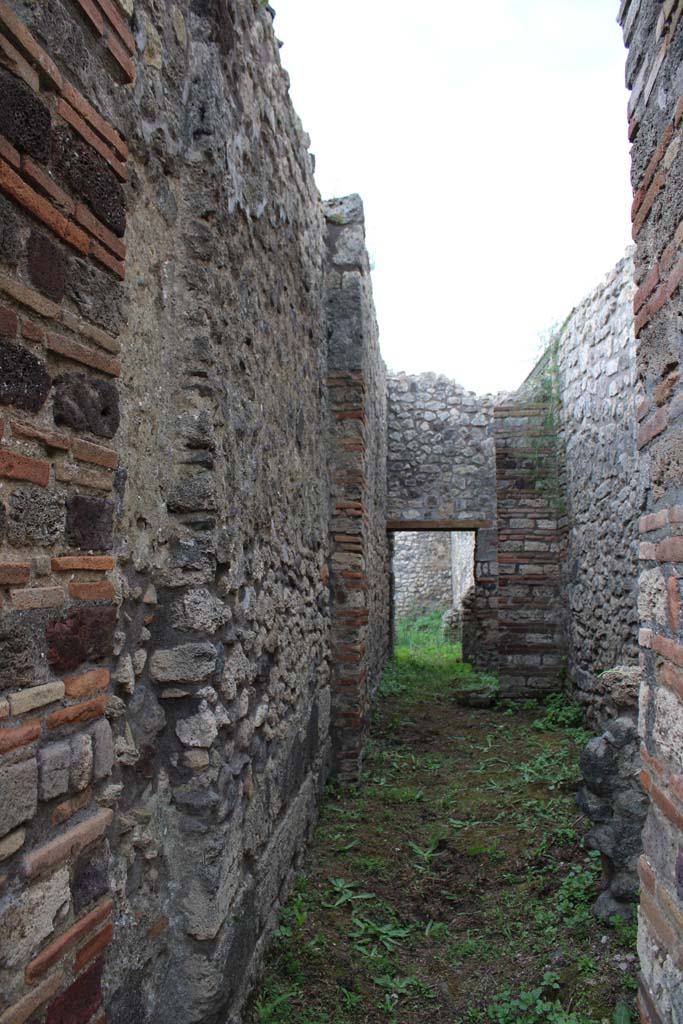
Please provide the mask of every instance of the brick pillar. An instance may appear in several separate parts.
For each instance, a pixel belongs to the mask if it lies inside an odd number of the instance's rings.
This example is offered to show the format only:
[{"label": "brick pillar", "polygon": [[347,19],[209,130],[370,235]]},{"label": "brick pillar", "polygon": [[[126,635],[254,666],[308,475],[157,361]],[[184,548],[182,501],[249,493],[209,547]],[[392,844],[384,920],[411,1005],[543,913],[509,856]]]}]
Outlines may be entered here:
[{"label": "brick pillar", "polygon": [[[119,422],[121,295],[126,253],[124,244],[127,144],[114,123],[103,116],[77,86],[76,80],[4,2],[0,2],[0,46],[9,60],[0,71],[0,400],[0,609],[0,960],[3,970],[0,1020],[6,1024],[46,1018],[49,1023],[103,1021],[101,978],[113,928],[107,869],[107,832],[113,816],[111,779],[114,751],[108,700],[120,584],[115,557],[116,511],[124,478],[114,444]],[[133,79],[133,40],[125,17],[114,4],[81,1],[103,78],[122,89]],[[55,36],[82,33],[75,9],[50,23]]]},{"label": "brick pillar", "polygon": [[677,1024],[683,1017],[683,623],[680,616],[681,572],[683,561],[683,387],[681,379],[683,303],[680,286],[683,276],[683,99],[680,76],[683,41],[683,3],[679,0],[624,0],[619,16],[628,48],[627,84],[632,91],[629,103],[629,138],[632,142],[633,237],[636,242],[634,307],[639,391],[637,446],[646,483],[646,513],[641,519],[640,640],[643,675],[640,704],[640,722],[643,761],[642,782],[651,799],[640,866],[641,892],[639,947],[641,962],[640,1003],[641,1019],[656,1024]]}]

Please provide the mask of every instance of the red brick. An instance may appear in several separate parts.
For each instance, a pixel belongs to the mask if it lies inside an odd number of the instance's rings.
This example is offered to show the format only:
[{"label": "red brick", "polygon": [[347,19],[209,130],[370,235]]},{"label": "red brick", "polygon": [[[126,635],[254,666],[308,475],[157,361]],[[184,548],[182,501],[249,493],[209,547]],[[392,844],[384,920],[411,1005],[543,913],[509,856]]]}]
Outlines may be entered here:
[{"label": "red brick", "polygon": [[52,812],[51,817],[51,823],[55,827],[63,823],[90,803],[92,796],[92,792],[89,786],[87,789],[75,796],[67,799],[56,806]]},{"label": "red brick", "polygon": [[124,74],[126,81],[132,83],[135,77],[135,69],[133,63],[125,49],[116,37],[110,33],[106,41],[107,49],[119,65]]},{"label": "red brick", "polygon": [[678,584],[678,579],[675,577],[669,577],[667,584],[667,607],[669,626],[673,632],[677,632],[678,628],[680,611],[680,596]]},{"label": "red brick", "polygon": [[68,436],[52,431],[45,430],[17,421],[12,421],[11,426],[12,435],[16,437],[31,439],[40,441],[49,448],[68,450],[71,444],[71,440]]},{"label": "red brick", "polygon": [[675,806],[668,796],[652,782],[650,790],[650,794],[652,801],[675,827],[679,830],[683,831],[683,815]]},{"label": "red brick", "polygon": [[107,696],[103,695],[53,712],[45,718],[47,730],[54,730],[66,724],[81,723],[103,716],[106,708]]},{"label": "red brick", "polygon": [[151,940],[155,939],[161,934],[168,929],[169,921],[166,916],[162,915],[153,921],[147,932],[147,937]]},{"label": "red brick", "polygon": [[113,357],[92,349],[65,336],[48,333],[46,343],[48,349],[62,356],[101,371],[111,376],[119,377],[120,373],[120,362]]},{"label": "red brick", "polygon": [[59,319],[60,315],[60,306],[54,302],[46,298],[36,291],[24,285],[14,278],[9,277],[4,274],[0,274],[0,289],[17,301],[42,316]]},{"label": "red brick", "polygon": [[135,53],[135,41],[128,25],[115,6],[110,0],[98,0],[99,5],[132,57]]},{"label": "red brick", "polygon": [[18,325],[18,318],[16,312],[8,307],[0,306],[0,334],[12,338],[17,337]]},{"label": "red brick", "polygon": [[93,582],[87,582],[71,581],[68,588],[70,596],[76,600],[83,600],[92,601],[105,600],[112,601],[116,595],[115,589],[111,582],[107,581]]},{"label": "red brick", "polygon": [[657,653],[679,667],[683,667],[683,646],[676,644],[674,641],[660,635],[654,635],[652,639],[652,649]]},{"label": "red brick", "polygon": [[644,854],[640,856],[638,863],[638,870],[639,876],[644,887],[653,893],[655,888],[655,876]]},{"label": "red brick", "polygon": [[17,1002],[4,1011],[0,1017],[0,1024],[25,1024],[33,1014],[60,990],[64,982],[64,976],[62,972],[58,971],[30,991]]},{"label": "red brick", "polygon": [[58,91],[61,90],[63,81],[62,76],[54,62],[38,44],[19,18],[13,13],[4,0],[0,0],[0,22],[3,23],[20,46],[39,66],[44,75]]},{"label": "red brick", "polygon": [[42,343],[45,341],[45,330],[40,326],[31,321],[26,320],[22,320],[22,325],[21,330],[22,338],[32,341]]},{"label": "red brick", "polygon": [[109,469],[116,469],[118,465],[118,455],[114,450],[86,441],[79,439],[74,439],[72,448],[75,458],[102,466]]},{"label": "red brick", "polygon": [[106,898],[88,913],[43,949],[38,956],[25,967],[25,980],[30,983],[50,969],[65,953],[105,920],[112,910],[114,905],[112,898]]},{"label": "red brick", "polygon": [[0,160],[0,188],[19,204],[48,227],[62,239],[85,256],[89,250],[89,238],[82,230],[67,220],[65,216],[55,209],[49,201],[40,195],[16,174],[9,165]]},{"label": "red brick", "polygon": [[94,341],[102,348],[109,352],[118,353],[121,349],[120,343],[117,339],[91,324],[78,318],[65,309],[61,310],[61,321],[67,328],[80,335]]},{"label": "red brick", "polygon": [[124,244],[96,218],[92,214],[84,204],[78,203],[76,210],[76,218],[80,224],[94,236],[97,238],[113,253],[121,259],[125,259],[126,253],[126,248]]},{"label": "red brick", "polygon": [[72,826],[68,830],[44,845],[36,848],[23,857],[23,873],[29,879],[63,863],[97,840],[105,833],[113,818],[113,812],[109,809],[101,809],[90,817]]},{"label": "red brick", "polygon": [[59,463],[55,468],[55,479],[61,482],[110,492],[113,488],[113,480],[112,476],[102,471],[82,468],[64,463]]},{"label": "red brick", "polygon": [[4,137],[0,136],[0,156],[4,159],[16,169],[20,169],[21,158],[19,153]]},{"label": "red brick", "polygon": [[48,462],[19,454],[5,449],[0,451],[0,477],[30,481],[44,487],[48,485],[50,474],[50,466]]},{"label": "red brick", "polygon": [[82,974],[49,1005],[45,1024],[86,1024],[102,1004],[101,978],[104,964],[102,958],[93,964],[86,972]]},{"label": "red brick", "polygon": [[642,424],[637,433],[637,448],[641,449],[657,436],[664,431],[668,422],[667,411],[663,408],[659,408],[655,414],[648,420]]},{"label": "red brick", "polygon": [[57,112],[79,133],[86,143],[96,150],[99,154],[112,168],[118,177],[124,182],[128,180],[128,174],[124,165],[116,156],[108,145],[97,135],[91,129],[80,115],[64,99],[59,98],[57,102]]},{"label": "red brick", "polygon": [[661,528],[669,524],[669,509],[662,509],[656,512],[648,514],[641,517],[639,523],[639,529],[641,533],[647,533]]},{"label": "red brick", "polygon": [[656,557],[659,562],[678,562],[683,561],[683,537],[679,536],[672,536],[664,539],[656,544]]},{"label": "red brick", "polygon": [[104,951],[111,941],[113,934],[113,924],[110,922],[98,932],[77,952],[74,967],[76,973],[80,973],[87,964]]},{"label": "red brick", "polygon": [[641,901],[640,906],[641,912],[645,917],[654,935],[663,946],[669,951],[673,951],[675,944],[675,938],[673,930],[671,926],[660,907],[656,904],[654,900],[648,893],[643,891],[641,894]]},{"label": "red brick", "polygon": [[70,697],[79,697],[87,695],[98,690],[106,688],[109,684],[110,680],[110,673],[108,669],[102,668],[98,668],[76,675],[66,676],[64,679],[66,694]]},{"label": "red brick", "polygon": [[661,168],[657,173],[652,183],[646,193],[635,217],[633,221],[633,225],[632,236],[635,241],[651,210],[657,196],[663,187],[666,179],[666,172]]},{"label": "red brick", "polygon": [[637,192],[632,205],[632,220],[635,215],[640,204],[636,199],[640,195],[640,201],[649,187],[653,179],[658,166],[665,154],[669,144],[673,136],[674,126],[670,121],[666,126],[659,142],[653,154],[648,163],[640,186]]},{"label": "red brick", "polygon": [[25,154],[22,158],[22,174],[41,189],[70,215],[75,214],[75,202],[38,166]]},{"label": "red brick", "polygon": [[101,36],[104,32],[104,21],[102,15],[92,0],[76,0],[83,13],[90,24],[97,34]]},{"label": "red brick", "polygon": [[0,563],[0,585],[18,585],[26,583],[30,578],[31,571],[29,563]]},{"label": "red brick", "polygon": [[0,728],[0,754],[28,745],[38,739],[41,727],[40,718],[35,718],[25,722],[18,726]]},{"label": "red brick", "polygon": [[113,256],[96,240],[92,239],[90,245],[90,255],[105,266],[118,276],[121,280],[125,279],[125,263]]},{"label": "red brick", "polygon": [[643,761],[651,771],[660,776],[664,776],[666,771],[664,764],[661,760],[648,752],[644,744],[641,744],[640,750],[640,754]]},{"label": "red brick", "polygon": [[633,305],[634,314],[637,314],[639,310],[659,282],[659,267],[656,263],[643,282],[637,290],[634,296]]},{"label": "red brick", "polygon": [[64,592],[62,587],[34,587],[21,590],[12,590],[10,594],[14,609],[26,610],[52,608],[60,607],[64,602]]},{"label": "red brick", "polygon": [[104,139],[117,151],[120,157],[124,162],[128,159],[129,153],[128,147],[125,141],[116,129],[111,126],[71,84],[65,81],[62,90],[63,97],[95,130]]},{"label": "red brick", "polygon": [[657,677],[658,681],[664,684],[683,701],[683,671],[668,662],[664,661],[657,671]]},{"label": "red brick", "polygon": [[75,571],[79,570],[102,571],[108,571],[113,569],[115,565],[115,560],[112,556],[106,555],[68,555],[54,557],[51,562],[52,571]]}]

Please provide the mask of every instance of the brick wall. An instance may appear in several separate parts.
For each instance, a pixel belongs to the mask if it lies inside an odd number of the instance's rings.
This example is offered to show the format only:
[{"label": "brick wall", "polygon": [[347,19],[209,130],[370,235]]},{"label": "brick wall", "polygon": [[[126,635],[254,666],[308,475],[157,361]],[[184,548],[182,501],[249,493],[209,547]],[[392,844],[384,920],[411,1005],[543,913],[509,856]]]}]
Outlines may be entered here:
[{"label": "brick wall", "polygon": [[628,48],[627,83],[632,92],[629,103],[629,137],[632,142],[633,226],[636,292],[634,302],[639,398],[637,410],[637,445],[646,488],[645,512],[640,521],[641,547],[640,638],[643,679],[640,706],[643,767],[642,781],[652,800],[644,834],[645,850],[641,863],[641,895],[639,945],[642,970],[640,998],[642,1020],[672,1024],[683,1019],[683,741],[683,687],[680,674],[683,663],[683,632],[680,616],[681,525],[683,427],[680,370],[682,352],[680,322],[683,313],[680,284],[683,279],[683,189],[683,152],[681,147],[683,100],[680,71],[683,54],[683,4],[674,0],[628,0],[621,5],[620,18]]},{"label": "brick wall", "polygon": [[359,781],[363,746],[369,724],[371,700],[381,676],[389,650],[390,608],[389,550],[386,531],[387,450],[386,445],[386,375],[380,352],[370,281],[369,262],[365,244],[363,207],[358,195],[325,203],[328,235],[328,271],[326,281],[329,351],[331,503],[331,562],[333,694],[332,728],[335,768],[344,780]]}]

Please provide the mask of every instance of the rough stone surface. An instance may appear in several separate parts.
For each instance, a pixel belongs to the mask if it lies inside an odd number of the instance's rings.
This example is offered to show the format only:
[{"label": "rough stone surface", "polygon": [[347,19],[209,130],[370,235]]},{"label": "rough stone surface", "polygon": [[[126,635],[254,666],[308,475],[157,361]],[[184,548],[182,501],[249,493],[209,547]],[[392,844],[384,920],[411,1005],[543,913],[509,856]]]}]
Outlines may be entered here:
[{"label": "rough stone surface", "polygon": [[121,238],[125,232],[125,205],[122,189],[113,171],[101,157],[68,127],[62,126],[54,130],[52,142],[54,166],[58,174],[73,193],[83,197],[97,218]]},{"label": "rough stone surface", "polygon": [[47,626],[46,635],[49,646],[47,655],[49,663],[55,671],[69,670],[76,668],[85,661],[98,661],[111,653],[116,616],[115,609],[107,607],[84,607],[74,609],[63,618],[51,621]]},{"label": "rough stone surface", "polygon": [[18,621],[11,621],[7,616],[4,621],[0,623],[0,689],[14,688],[32,682],[35,649],[33,637],[29,627]]},{"label": "rough stone surface", "polygon": [[197,683],[205,680],[213,674],[217,663],[217,652],[214,645],[205,642],[186,644],[173,649],[155,651],[150,660],[150,677],[159,683]]},{"label": "rough stone surface", "polygon": [[19,220],[12,205],[4,196],[0,196],[0,249],[1,257],[4,261],[12,266],[16,265],[21,254],[22,246]]},{"label": "rough stone surface", "polygon": [[111,276],[92,263],[78,257],[74,256],[69,259],[65,285],[67,294],[76,304],[81,315],[87,320],[100,326],[111,334],[118,335],[124,323],[124,298],[121,284],[113,280]]},{"label": "rough stone surface", "polygon": [[54,419],[56,424],[64,424],[78,430],[89,431],[98,437],[111,438],[116,434],[119,424],[119,398],[116,385],[109,381],[87,377],[81,373],[68,373],[55,380],[54,397]]},{"label": "rough stone surface", "polygon": [[69,874],[68,868],[62,867],[46,880],[31,885],[17,896],[6,895],[0,902],[0,929],[4,939],[0,951],[0,966],[5,967],[23,966],[46,938],[52,933],[59,915],[68,909],[70,903]]},{"label": "rough stone surface", "polygon": [[421,610],[461,610],[463,598],[473,584],[474,543],[475,535],[470,532],[453,532],[408,531],[396,533],[394,537],[392,568],[394,584],[394,612],[397,617]]},{"label": "rough stone surface", "polygon": [[51,386],[51,379],[44,363],[24,347],[0,338],[0,405],[14,405],[18,408],[36,413],[44,404]]},{"label": "rough stone surface", "polygon": [[47,161],[50,151],[50,141],[51,119],[48,107],[40,101],[26,84],[3,68],[0,68],[0,133],[6,137],[20,150],[41,161]]},{"label": "rough stone surface", "polygon": [[72,495],[66,501],[66,540],[69,545],[81,550],[108,551],[112,544],[113,516],[113,503],[107,499],[90,497],[79,495]]},{"label": "rough stone surface", "polygon": [[0,791],[4,795],[0,805],[0,837],[4,836],[18,825],[32,818],[37,808],[37,788],[38,776],[36,759],[30,759],[15,765],[0,768]]},{"label": "rough stone surface", "polygon": [[8,506],[7,531],[9,542],[17,547],[27,547],[31,545],[42,547],[51,546],[63,536],[65,523],[65,510],[63,498],[42,488],[32,487],[18,487],[10,496]]},{"label": "rough stone surface", "polygon": [[33,230],[29,238],[28,253],[28,263],[29,275],[34,286],[45,295],[56,302],[60,302],[64,296],[65,284],[65,260],[62,250],[43,233]]},{"label": "rough stone surface", "polygon": [[39,792],[41,800],[49,800],[62,795],[68,791],[71,760],[71,750],[68,742],[61,741],[41,747],[38,757],[39,769]]}]

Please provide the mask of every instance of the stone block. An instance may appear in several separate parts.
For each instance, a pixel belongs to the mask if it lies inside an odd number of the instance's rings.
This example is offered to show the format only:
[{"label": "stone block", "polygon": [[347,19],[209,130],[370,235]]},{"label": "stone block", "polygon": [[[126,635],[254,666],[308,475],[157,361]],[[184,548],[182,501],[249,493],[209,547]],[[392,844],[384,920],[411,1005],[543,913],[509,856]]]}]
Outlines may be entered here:
[{"label": "stone block", "polygon": [[150,675],[156,682],[163,683],[175,682],[184,683],[195,683],[204,681],[214,672],[217,661],[217,651],[213,644],[206,642],[185,644],[174,648],[154,651],[150,660]]},{"label": "stone block", "polygon": [[11,696],[9,700],[12,715],[20,715],[63,699],[65,692],[65,687],[63,681],[59,680],[42,685],[29,687]]},{"label": "stone block", "polygon": [[15,688],[32,682],[34,666],[34,643],[31,631],[26,625],[8,622],[0,624],[0,689]]},{"label": "stone block", "polygon": [[67,867],[62,867],[48,878],[25,889],[0,912],[0,933],[3,937],[3,942],[0,946],[0,963],[9,968],[22,967],[27,963],[36,949],[54,930],[58,916],[68,908],[70,902],[69,873]]},{"label": "stone block", "polygon": [[61,302],[65,290],[66,268],[63,250],[42,233],[34,230],[30,234],[28,249],[28,268],[31,281],[40,292],[57,303]]},{"label": "stone block", "polygon": [[119,237],[123,237],[125,230],[125,200],[122,188],[111,168],[96,152],[67,127],[63,126],[53,132],[53,161],[56,170],[73,193],[83,199],[97,217]]},{"label": "stone block", "polygon": [[70,781],[71,788],[77,792],[81,792],[87,788],[92,778],[93,766],[93,746],[92,737],[87,734],[80,734],[73,737],[70,744],[71,750]]},{"label": "stone block", "polygon": [[72,887],[74,910],[77,915],[97,900],[108,893],[109,886],[106,856],[102,849],[82,854],[77,860],[73,869],[73,878]]},{"label": "stone block", "polygon": [[90,322],[97,324],[113,335],[119,335],[124,324],[123,304],[123,290],[121,285],[113,280],[111,275],[97,268],[93,263],[74,256],[69,259],[66,280],[66,293],[76,304],[81,315]]},{"label": "stone block", "polygon": [[69,546],[90,551],[105,551],[111,549],[113,532],[113,503],[109,500],[76,494],[69,497],[66,504],[66,539]]},{"label": "stone block", "polygon": [[5,261],[12,266],[16,265],[20,257],[22,248],[19,227],[19,222],[13,206],[4,196],[0,196],[0,250]]},{"label": "stone block", "polygon": [[56,424],[64,424],[80,431],[89,431],[97,436],[112,439],[119,427],[119,400],[117,387],[112,382],[88,377],[81,373],[67,373],[55,380],[54,399],[54,419]]},{"label": "stone block", "polygon": [[18,825],[30,820],[36,812],[37,806],[38,776],[37,763],[34,758],[17,764],[0,768],[0,791],[3,795],[0,804],[0,837],[4,836]]},{"label": "stone block", "polygon": [[20,828],[4,837],[0,842],[0,862],[7,859],[12,856],[23,846],[26,835],[25,829]]},{"label": "stone block", "polygon": [[169,511],[177,513],[200,511],[214,511],[217,506],[216,479],[211,472],[202,472],[191,474],[187,472],[175,480],[168,496],[167,505]]},{"label": "stone block", "polygon": [[62,795],[68,792],[71,760],[71,751],[69,742],[54,742],[42,748],[37,755],[40,768],[39,794],[41,800],[49,800]]},{"label": "stone block", "polygon": [[63,498],[42,488],[34,487],[20,487],[11,494],[8,505],[7,532],[10,543],[16,547],[51,546],[63,536],[65,524],[65,508]]},{"label": "stone block", "polygon": [[83,973],[49,1005],[46,1018],[45,1024],[86,1024],[101,1005],[102,1001],[102,990],[101,986],[104,961],[99,959]]},{"label": "stone block", "polygon": [[197,714],[186,719],[180,720],[176,725],[176,734],[183,744],[188,747],[207,748],[211,747],[218,734],[218,729],[215,716],[206,702],[202,702],[202,706]]},{"label": "stone block", "polygon": [[51,379],[43,362],[22,346],[4,339],[0,339],[0,405],[11,405],[36,413],[44,404],[51,386]]},{"label": "stone block", "polygon": [[92,731],[92,737],[94,745],[94,779],[98,781],[110,775],[112,771],[114,759],[114,753],[112,731],[108,721],[102,720],[96,724]]},{"label": "stone block", "polygon": [[9,72],[0,68],[0,133],[10,140],[20,150],[42,162],[49,160],[50,148],[51,117],[48,107],[39,100],[30,88]]},{"label": "stone block", "polygon": [[205,588],[194,588],[185,592],[171,607],[171,622],[176,629],[211,633],[216,632],[219,627],[228,620],[230,614],[226,606]]},{"label": "stone block", "polygon": [[113,637],[117,616],[115,608],[103,606],[74,608],[66,617],[48,623],[46,634],[49,645],[48,654],[48,662],[57,671],[74,669],[85,661],[97,661],[111,654],[113,643]]}]

